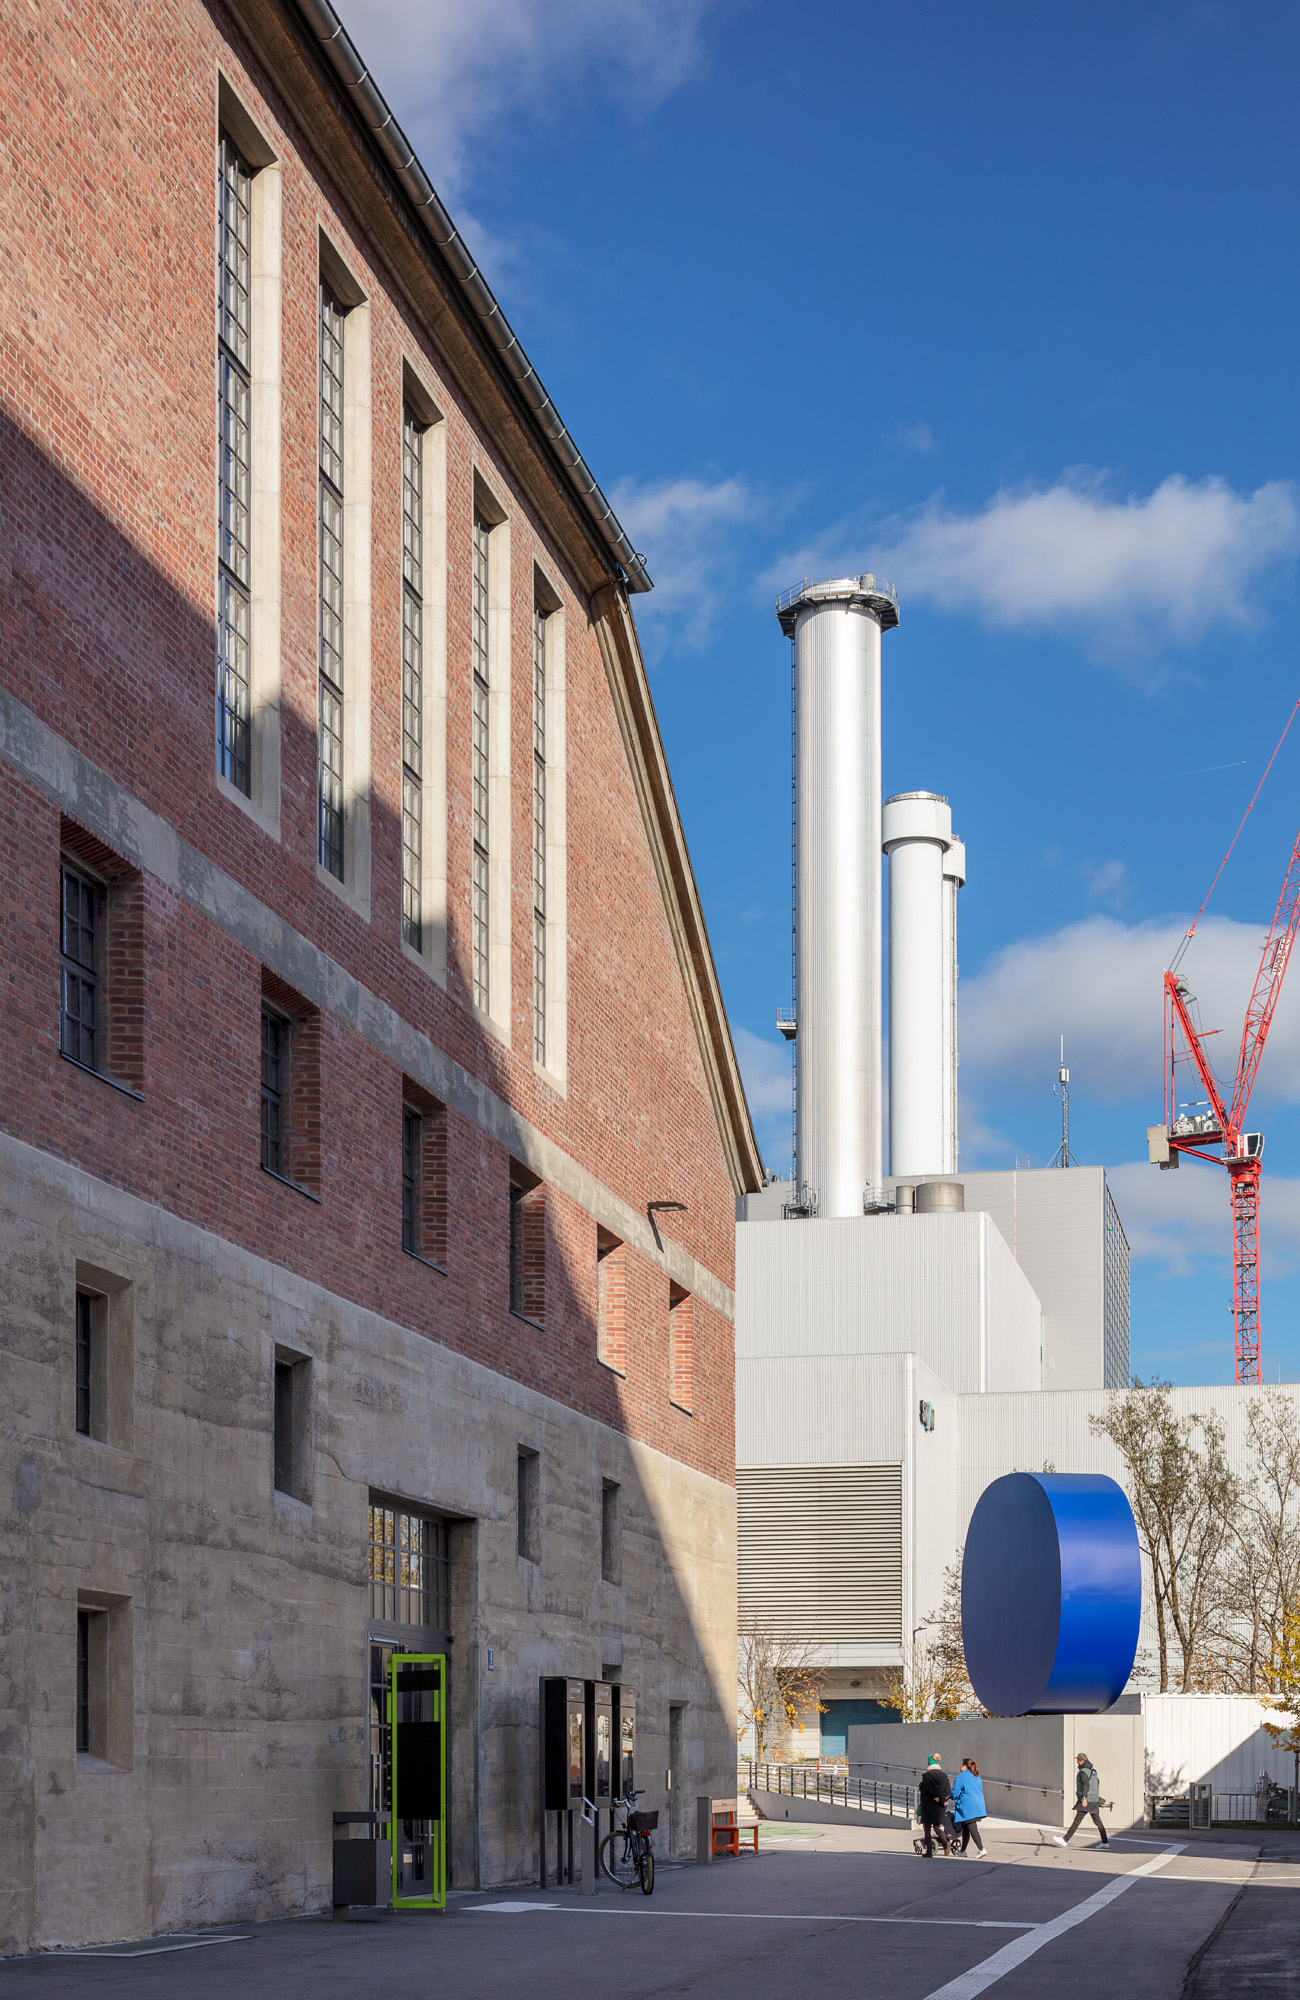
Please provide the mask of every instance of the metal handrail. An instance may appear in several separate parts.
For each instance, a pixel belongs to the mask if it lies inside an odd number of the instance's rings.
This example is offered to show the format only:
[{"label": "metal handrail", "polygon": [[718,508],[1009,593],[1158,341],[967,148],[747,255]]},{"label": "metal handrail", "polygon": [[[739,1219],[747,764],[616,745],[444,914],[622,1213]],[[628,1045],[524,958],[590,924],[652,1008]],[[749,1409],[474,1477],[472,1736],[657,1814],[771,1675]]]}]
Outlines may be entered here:
[{"label": "metal handrail", "polygon": [[[1029,1784],[1023,1781],[1012,1781],[988,1776],[981,1772],[980,1783],[986,1787],[993,1785],[1008,1789],[1018,1789],[1048,1797],[1064,1797],[1063,1788]],[[868,1760],[867,1768],[885,1771],[903,1771],[919,1776],[924,1767],[896,1765]]]},{"label": "metal handrail", "polygon": [[808,591],[820,588],[829,582],[852,581],[864,591],[890,598],[897,605],[897,593],[892,583],[871,573],[865,573],[851,579],[815,579],[804,577],[796,584],[779,593],[776,599],[776,609],[778,614],[794,603]]},{"label": "metal handrail", "polygon": [[920,1795],[915,1787],[873,1780],[852,1779],[836,1772],[807,1767],[759,1762],[747,1757],[748,1775],[746,1789],[772,1792],[776,1794],[910,1819],[916,1810]]}]

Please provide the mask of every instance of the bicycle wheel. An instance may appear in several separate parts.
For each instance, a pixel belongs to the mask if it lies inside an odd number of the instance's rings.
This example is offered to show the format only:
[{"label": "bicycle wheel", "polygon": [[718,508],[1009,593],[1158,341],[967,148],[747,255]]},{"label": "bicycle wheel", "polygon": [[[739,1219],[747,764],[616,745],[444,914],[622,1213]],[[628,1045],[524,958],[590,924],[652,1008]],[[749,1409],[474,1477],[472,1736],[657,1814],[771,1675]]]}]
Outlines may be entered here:
[{"label": "bicycle wheel", "polygon": [[623,1831],[610,1832],[601,1842],[599,1859],[602,1872],[622,1889],[627,1890],[637,1881],[639,1873],[633,1840]]},{"label": "bicycle wheel", "polygon": [[639,1859],[640,1865],[639,1870],[642,1893],[647,1896],[653,1894],[654,1878],[654,1855],[648,1844],[642,1843]]}]

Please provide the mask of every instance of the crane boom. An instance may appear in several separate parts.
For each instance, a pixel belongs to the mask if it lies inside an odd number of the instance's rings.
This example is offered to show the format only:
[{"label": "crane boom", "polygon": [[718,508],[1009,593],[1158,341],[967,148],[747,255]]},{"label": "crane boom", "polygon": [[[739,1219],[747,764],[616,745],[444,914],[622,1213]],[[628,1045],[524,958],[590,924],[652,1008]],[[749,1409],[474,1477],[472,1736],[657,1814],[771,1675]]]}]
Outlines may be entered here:
[{"label": "crane boom", "polygon": [[1289,961],[1300,917],[1300,838],[1298,834],[1261,960],[1244,1023],[1230,1118],[1237,1130],[1242,1126]]}]

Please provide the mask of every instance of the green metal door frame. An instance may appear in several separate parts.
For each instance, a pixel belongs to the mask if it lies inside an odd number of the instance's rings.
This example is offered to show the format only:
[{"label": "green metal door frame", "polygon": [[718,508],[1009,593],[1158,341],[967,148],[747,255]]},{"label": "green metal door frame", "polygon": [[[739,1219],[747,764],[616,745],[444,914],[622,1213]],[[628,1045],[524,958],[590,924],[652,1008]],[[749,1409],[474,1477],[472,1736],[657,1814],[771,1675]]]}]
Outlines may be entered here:
[{"label": "green metal door frame", "polygon": [[[389,1663],[388,1717],[390,1770],[389,1783],[392,1878],[392,1907],[404,1909],[445,1909],[447,1806],[446,1777],[447,1713],[447,1655],[406,1653],[394,1650]],[[439,1726],[439,1783],[440,1817],[429,1821],[433,1828],[433,1893],[418,1897],[400,1897],[398,1891],[400,1836],[396,1807],[398,1796],[398,1676],[403,1670],[419,1666],[437,1666],[440,1670],[440,1687],[432,1692],[435,1711],[434,1720]]]}]

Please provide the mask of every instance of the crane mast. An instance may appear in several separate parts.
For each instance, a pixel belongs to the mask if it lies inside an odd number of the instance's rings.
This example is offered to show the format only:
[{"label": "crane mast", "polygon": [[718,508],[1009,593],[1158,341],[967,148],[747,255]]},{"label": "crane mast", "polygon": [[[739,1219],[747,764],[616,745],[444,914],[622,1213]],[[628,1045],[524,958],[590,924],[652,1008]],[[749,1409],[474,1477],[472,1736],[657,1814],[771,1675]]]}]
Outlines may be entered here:
[{"label": "crane mast", "polygon": [[[1263,950],[1245,1017],[1231,1099],[1226,1103],[1204,1044],[1218,1029],[1200,1029],[1195,1018],[1195,1000],[1176,966],[1165,972],[1165,1126],[1149,1130],[1150,1157],[1163,1167],[1176,1166],[1183,1152],[1225,1166],[1229,1174],[1233,1227],[1236,1380],[1240,1383],[1261,1382],[1259,1275],[1259,1204],[1264,1136],[1244,1130],[1249,1103],[1300,922],[1300,838],[1298,834]],[[1191,1061],[1204,1096],[1180,1107],[1177,1099],[1178,1064]],[[1185,936],[1183,950],[1195,931],[1195,923]]]}]

